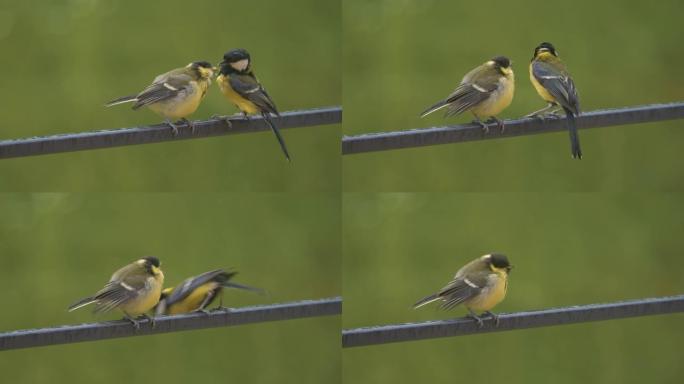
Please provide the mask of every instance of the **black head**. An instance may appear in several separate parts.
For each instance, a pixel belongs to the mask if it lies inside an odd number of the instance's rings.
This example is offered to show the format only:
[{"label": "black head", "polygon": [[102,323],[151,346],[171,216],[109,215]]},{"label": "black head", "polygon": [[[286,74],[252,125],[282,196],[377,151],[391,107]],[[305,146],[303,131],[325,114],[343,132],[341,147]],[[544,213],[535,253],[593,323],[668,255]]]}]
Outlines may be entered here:
[{"label": "black head", "polygon": [[534,57],[535,57],[541,52],[546,51],[550,53],[554,56],[558,56],[557,55],[555,48],[551,43],[547,42],[542,42],[542,43],[538,45],[535,49],[534,53]]},{"label": "black head", "polygon": [[225,53],[223,57],[223,61],[229,63],[235,63],[241,60],[251,60],[250,54],[244,49],[238,48],[239,49],[234,49]]},{"label": "black head", "polygon": [[211,69],[212,67],[211,63],[210,63],[206,61],[197,61],[191,63],[191,68],[194,69],[203,68],[207,69]]},{"label": "black head", "polygon": [[511,63],[510,61],[507,57],[503,56],[497,56],[491,59],[491,61],[493,61],[497,67],[502,68],[506,68],[510,67]]},{"label": "black head", "polygon": [[494,254],[490,254],[489,263],[496,268],[510,270],[512,267],[509,262],[507,257],[503,254],[493,253]]},{"label": "black head", "polygon": [[148,256],[143,258],[144,262],[145,260],[145,264],[150,270],[152,265],[153,266],[159,268],[160,266],[160,262],[158,258],[153,256]]}]

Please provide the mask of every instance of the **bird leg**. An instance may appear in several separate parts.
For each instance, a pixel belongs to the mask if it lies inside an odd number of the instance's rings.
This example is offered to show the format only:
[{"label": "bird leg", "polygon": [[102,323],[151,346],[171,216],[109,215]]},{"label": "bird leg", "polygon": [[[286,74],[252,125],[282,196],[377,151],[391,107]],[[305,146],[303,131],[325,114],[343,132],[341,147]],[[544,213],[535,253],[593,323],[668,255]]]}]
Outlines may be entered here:
[{"label": "bird leg", "polygon": [[494,116],[492,116],[487,122],[487,123],[491,122],[495,122],[499,128],[500,129],[500,133],[504,133],[505,127],[505,122],[502,120],[501,120]]},{"label": "bird leg", "polygon": [[173,136],[177,136],[179,131],[178,132],[178,128],[174,123],[167,119],[165,122],[172,130]]},{"label": "bird leg", "polygon": [[156,321],[154,317],[151,317],[146,314],[142,314],[140,317],[146,319],[151,323],[151,327],[154,328],[155,328],[156,325]]},{"label": "bird leg", "polygon": [[482,328],[483,326],[483,319],[475,314],[470,308],[468,308],[469,314],[465,316],[468,318],[471,318],[475,320],[477,322],[478,328]]},{"label": "bird leg", "polygon": [[191,134],[194,134],[195,132],[195,126],[194,122],[191,121],[185,118],[183,118],[179,121],[181,122],[184,124],[185,124],[191,128]]},{"label": "bird leg", "polygon": [[250,120],[249,115],[246,113],[248,112],[242,111],[243,116],[243,120],[244,119],[248,121]]},{"label": "bird leg", "polygon": [[216,115],[216,114],[211,116],[211,119],[216,120],[220,120],[224,122],[228,125],[229,128],[232,128],[232,123],[229,117],[229,116]]},{"label": "bird leg", "polygon": [[499,315],[493,313],[489,311],[485,311],[483,314],[488,316],[492,318],[494,320],[495,324],[495,326],[499,327]]},{"label": "bird leg", "polygon": [[540,118],[543,122],[545,112],[558,106],[554,103],[548,103],[547,106],[537,111],[531,113],[525,116],[526,118],[530,118],[535,117]]},{"label": "bird leg", "polygon": [[475,120],[472,121],[472,123],[480,125],[485,133],[486,135],[489,131],[489,128],[487,124],[481,121],[479,117],[477,115],[473,115],[475,116]]},{"label": "bird leg", "polygon": [[138,321],[133,318],[126,313],[124,311],[124,319],[130,321],[133,325],[136,330],[138,330],[140,329],[140,325]]}]

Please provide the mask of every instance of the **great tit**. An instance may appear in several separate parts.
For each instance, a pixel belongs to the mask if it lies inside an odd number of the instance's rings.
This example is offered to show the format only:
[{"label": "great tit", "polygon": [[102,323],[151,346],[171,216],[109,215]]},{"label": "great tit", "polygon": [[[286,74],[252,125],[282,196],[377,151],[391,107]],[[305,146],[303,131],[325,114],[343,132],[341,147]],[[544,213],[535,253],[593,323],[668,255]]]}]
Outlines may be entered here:
[{"label": "great tit", "polygon": [[[248,120],[248,115],[260,114],[269,126],[275,135],[286,157],[290,162],[290,157],[284,140],[279,130],[271,118],[271,114],[279,117],[280,116],[275,104],[264,88],[257,79],[252,71],[250,54],[244,49],[234,49],[224,54],[223,59],[219,67],[219,74],[217,78],[217,83],[225,97],[237,107]],[[228,123],[230,121],[225,118]]]},{"label": "great tit", "polygon": [[126,319],[132,322],[136,329],[140,327],[136,318],[141,315],[149,319],[146,313],[156,305],[160,298],[164,279],[164,275],[160,267],[161,263],[157,257],[145,257],[125,266],[114,273],[107,284],[93,296],[84,298],[73,304],[68,308],[69,312],[93,303],[95,304],[94,313],[104,313],[116,309],[122,310]]},{"label": "great tit", "polygon": [[483,327],[483,315],[478,316],[476,312],[482,313],[489,316],[495,320],[495,324],[498,325],[498,316],[489,311],[505,298],[507,289],[508,275],[512,267],[504,254],[491,253],[480,257],[470,262],[457,271],[452,281],[436,293],[421,299],[413,305],[414,309],[436,301],[442,301],[440,308],[447,310],[463,303],[469,311],[469,316],[477,322],[479,327]]},{"label": "great tit", "polygon": [[222,308],[222,292],[223,288],[236,288],[255,292],[263,294],[263,290],[228,281],[238,273],[233,271],[227,273],[221,269],[217,269],[186,279],[176,288],[171,287],[163,290],[161,298],[155,310],[156,315],[170,315],[200,311],[205,313],[205,309],[219,296],[220,302],[219,307]]},{"label": "great tit", "polygon": [[205,95],[213,77],[215,69],[211,64],[205,61],[198,61],[191,63],[184,67],[175,69],[156,77],[151,84],[138,94],[123,97],[113,100],[106,104],[107,107],[130,102],[134,102],[132,109],[136,110],[145,106],[163,117],[166,123],[172,128],[174,135],[178,135],[178,127],[173,121],[180,119],[180,122],[186,124],[191,127],[194,134],[194,124],[185,118],[196,111]]},{"label": "great tit", "polygon": [[[547,107],[526,116],[544,118],[544,113],[549,110],[562,108],[565,112],[571,145],[571,153],[573,158],[582,159],[582,154],[575,119],[580,112],[579,102],[576,87],[565,66],[559,58],[553,44],[544,42],[535,48],[533,57],[529,67],[530,79],[538,94],[548,103]],[[548,113],[555,117],[555,110]]]},{"label": "great tit", "polygon": [[465,75],[460,84],[447,98],[431,106],[421,113],[421,118],[444,108],[448,108],[445,117],[457,115],[469,110],[475,117],[475,121],[482,126],[484,130],[488,132],[488,125],[480,120],[484,117],[494,120],[503,132],[504,123],[495,116],[501,112],[511,104],[514,94],[514,75],[510,60],[503,56],[497,56],[472,70]]}]

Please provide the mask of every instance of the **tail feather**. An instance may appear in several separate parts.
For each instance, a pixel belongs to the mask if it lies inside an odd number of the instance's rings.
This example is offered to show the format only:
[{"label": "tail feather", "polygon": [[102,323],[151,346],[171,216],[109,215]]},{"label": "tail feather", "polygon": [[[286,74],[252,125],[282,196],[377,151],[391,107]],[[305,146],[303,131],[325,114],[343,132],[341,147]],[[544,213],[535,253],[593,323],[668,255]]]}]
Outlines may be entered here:
[{"label": "tail feather", "polygon": [[434,294],[425,297],[416,302],[413,306],[413,310],[428,304],[441,299],[441,296],[436,295],[438,294]]},{"label": "tail feather", "polygon": [[582,153],[577,129],[576,124],[575,117],[572,111],[564,108],[566,115],[567,124],[571,145],[571,152],[573,158],[582,159]]},{"label": "tail feather", "polygon": [[105,104],[106,107],[110,107],[116,105],[122,104],[130,102],[137,101],[137,95],[128,95],[130,96],[126,96],[115,99]]},{"label": "tail feather", "polygon": [[98,300],[92,297],[88,297],[83,299],[82,299],[75,303],[70,306],[69,305],[68,311],[70,312],[96,302]]},{"label": "tail feather", "polygon": [[240,289],[254,292],[262,295],[265,294],[265,290],[258,288],[248,286],[236,283],[230,282],[227,281],[222,284],[223,287]]},{"label": "tail feather", "polygon": [[422,112],[420,115],[421,118],[426,116],[445,107],[449,104],[446,100],[443,100],[431,106]]},{"label": "tail feather", "polygon": [[262,116],[271,129],[275,135],[280,145],[280,146],[288,161],[291,161],[291,159],[284,140],[279,130],[272,121],[268,113],[264,112],[263,111]]}]

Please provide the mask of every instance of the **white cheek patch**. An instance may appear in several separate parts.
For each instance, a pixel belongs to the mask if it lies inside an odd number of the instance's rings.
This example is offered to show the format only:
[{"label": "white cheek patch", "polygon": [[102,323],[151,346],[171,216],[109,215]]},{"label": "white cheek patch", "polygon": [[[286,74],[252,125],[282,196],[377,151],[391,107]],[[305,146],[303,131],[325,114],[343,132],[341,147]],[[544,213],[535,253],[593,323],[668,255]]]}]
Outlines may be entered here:
[{"label": "white cheek patch", "polygon": [[231,67],[237,70],[237,71],[241,71],[245,70],[248,66],[249,64],[249,60],[247,59],[243,59],[233,63],[230,63]]}]

